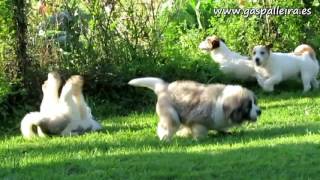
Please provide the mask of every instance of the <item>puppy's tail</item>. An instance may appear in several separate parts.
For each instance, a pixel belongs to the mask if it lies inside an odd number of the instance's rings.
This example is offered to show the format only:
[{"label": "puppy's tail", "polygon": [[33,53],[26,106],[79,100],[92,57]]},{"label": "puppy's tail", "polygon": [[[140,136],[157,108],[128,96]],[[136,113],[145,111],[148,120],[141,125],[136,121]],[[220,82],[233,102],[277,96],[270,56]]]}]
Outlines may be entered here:
[{"label": "puppy's tail", "polygon": [[308,54],[311,58],[312,59],[315,61],[317,61],[316,54],[313,48],[310,46],[306,44],[301,44],[303,45],[300,45],[297,47],[296,48],[294,51],[295,56],[296,55],[299,55]]},{"label": "puppy's tail", "polygon": [[37,133],[34,132],[33,127],[35,126],[39,126],[41,122],[45,119],[41,113],[39,112],[32,112],[27,114],[26,114],[22,120],[21,123],[20,129],[22,133],[22,136],[26,139],[30,139],[37,136]]},{"label": "puppy's tail", "polygon": [[133,86],[142,87],[146,87],[152,90],[157,94],[159,92],[163,90],[167,87],[167,83],[161,79],[160,78],[150,77],[143,77],[145,78],[140,78],[132,79],[128,84]]}]

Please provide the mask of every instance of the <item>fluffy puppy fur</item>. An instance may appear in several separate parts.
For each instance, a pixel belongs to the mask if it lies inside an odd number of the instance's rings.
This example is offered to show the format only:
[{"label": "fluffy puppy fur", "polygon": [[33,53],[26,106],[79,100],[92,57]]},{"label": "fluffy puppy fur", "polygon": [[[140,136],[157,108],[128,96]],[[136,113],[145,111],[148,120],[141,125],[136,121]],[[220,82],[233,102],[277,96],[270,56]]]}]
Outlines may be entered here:
[{"label": "fluffy puppy fur", "polygon": [[[21,131],[24,138],[29,139],[37,136],[54,135],[75,135],[82,134],[88,131],[93,130],[93,131],[101,129],[101,127],[92,117],[90,109],[85,102],[82,93],[83,80],[81,76],[72,76],[66,83],[63,88],[55,111],[47,111],[33,112],[29,113],[22,119],[21,124]],[[44,95],[50,95],[50,93],[54,94],[56,93],[48,89],[48,87],[54,87],[51,83],[55,83],[57,82],[47,80],[43,86]],[[42,107],[46,107],[45,103]],[[52,102],[51,100],[46,102]],[[35,129],[36,126],[37,132]]]},{"label": "fluffy puppy fur", "polygon": [[263,74],[262,70],[259,69],[261,68],[256,68],[254,64],[249,58],[249,57],[241,55],[239,53],[231,51],[226,45],[223,40],[216,36],[210,36],[200,43],[199,47],[200,49],[209,53],[214,61],[219,64],[220,68],[221,71],[225,74],[230,75],[235,78],[245,80],[254,80],[255,78],[255,72],[257,71],[261,71],[260,74]]},{"label": "fluffy puppy fur", "polygon": [[87,131],[96,131],[101,129],[100,124],[94,120],[92,115],[91,110],[88,106],[85,101],[82,93],[82,89],[84,82],[82,76],[76,75],[69,78],[65,85],[62,89],[60,98],[59,102],[61,111],[64,114],[69,114],[72,120],[65,128],[61,133],[62,135],[77,134],[81,134]]},{"label": "fluffy puppy fur", "polygon": [[134,79],[129,82],[129,85],[141,87],[146,87],[154,91],[157,96],[156,112],[159,117],[159,120],[157,128],[157,134],[160,140],[170,140],[175,133],[179,130],[177,135],[184,136],[192,135],[196,139],[201,138],[207,135],[208,130],[214,130],[222,132],[226,132],[231,127],[235,125],[239,125],[246,121],[252,122],[256,121],[261,112],[260,108],[258,106],[253,92],[240,86],[231,85],[215,84],[206,85],[191,81],[177,81],[170,83],[165,82],[159,78],[147,77]]},{"label": "fluffy puppy fur", "polygon": [[269,74],[268,78],[264,78],[258,74],[257,77],[258,84],[266,91],[274,91],[274,85],[278,84],[283,81],[289,79],[296,78],[300,76],[303,84],[303,93],[308,91],[312,88],[318,88],[319,84],[317,80],[317,76],[319,71],[319,67],[318,62],[315,56],[314,50],[308,45],[301,45],[296,48],[294,53],[285,53],[273,52],[271,51],[272,45],[262,46],[264,45],[260,45],[253,48],[253,61],[259,66],[265,69]]}]

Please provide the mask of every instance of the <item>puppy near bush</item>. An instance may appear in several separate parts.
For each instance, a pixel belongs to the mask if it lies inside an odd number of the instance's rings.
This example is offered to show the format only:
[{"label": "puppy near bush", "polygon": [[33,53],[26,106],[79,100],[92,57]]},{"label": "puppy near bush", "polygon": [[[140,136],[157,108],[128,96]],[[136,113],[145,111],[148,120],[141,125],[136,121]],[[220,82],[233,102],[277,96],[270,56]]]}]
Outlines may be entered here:
[{"label": "puppy near bush", "polygon": [[[63,86],[60,97],[56,105],[55,95],[58,94],[59,85],[60,78],[55,74],[51,74],[49,73],[47,81],[43,84],[42,88],[44,96],[41,105],[41,111],[28,113],[21,121],[21,131],[24,138],[29,139],[39,136],[42,137],[48,135],[75,135],[82,134],[88,131],[95,131],[101,129],[100,124],[93,119],[90,108],[87,105],[83,97],[82,91],[83,81],[82,76],[73,76],[69,78],[64,86]],[[55,110],[49,110],[50,108],[46,103],[52,104]],[[49,87],[55,87],[55,89],[49,89]]]},{"label": "puppy near bush", "polygon": [[[245,80],[255,80],[255,74],[256,70],[260,70],[255,68],[254,62],[251,61],[249,57],[241,55],[239,53],[231,51],[227,46],[224,41],[224,40],[216,36],[208,36],[206,39],[199,44],[199,49],[200,49],[209,53],[214,61],[219,64],[220,68],[220,69],[224,74],[231,75],[233,78]],[[262,74],[261,71],[260,74]]]},{"label": "puppy near bush", "polygon": [[265,78],[258,74],[257,75],[257,80],[259,85],[266,91],[274,91],[274,85],[278,84],[284,80],[295,78],[300,76],[303,84],[303,93],[308,91],[312,88],[318,88],[319,84],[316,78],[318,74],[319,70],[319,65],[314,50],[308,45],[301,45],[296,48],[294,53],[285,53],[273,52],[271,51],[272,45],[260,45],[254,47],[253,52],[253,60],[257,66],[264,68],[268,73],[268,78]]},{"label": "puppy near bush", "polygon": [[129,85],[141,87],[146,87],[154,91],[157,96],[156,112],[159,117],[159,120],[157,128],[157,134],[160,140],[170,140],[174,134],[178,131],[177,135],[182,136],[193,136],[193,138],[198,139],[206,136],[209,129],[221,132],[226,132],[230,127],[241,124],[246,121],[251,122],[255,122],[261,113],[261,111],[257,104],[255,96],[253,92],[240,86],[234,85],[212,84],[206,85],[191,81],[177,81],[170,83],[168,83],[158,78],[149,77],[133,79],[129,83]]}]

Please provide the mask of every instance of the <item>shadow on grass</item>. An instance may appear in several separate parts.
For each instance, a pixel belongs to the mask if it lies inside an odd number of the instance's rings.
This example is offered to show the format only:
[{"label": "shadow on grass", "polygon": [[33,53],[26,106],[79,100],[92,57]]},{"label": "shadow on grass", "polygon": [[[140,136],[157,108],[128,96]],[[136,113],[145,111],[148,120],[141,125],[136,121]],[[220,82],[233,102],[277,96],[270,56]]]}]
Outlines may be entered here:
[{"label": "shadow on grass", "polygon": [[103,132],[110,133],[114,133],[126,131],[140,131],[145,129],[146,128],[151,128],[153,127],[149,125],[151,124],[134,124],[130,125],[121,123],[117,123],[119,124],[105,125],[102,131]]},{"label": "shadow on grass", "polygon": [[271,146],[263,146],[244,148],[239,148],[221,151],[189,152],[176,150],[178,152],[164,152],[160,150],[156,152],[147,152],[121,153],[116,155],[104,153],[97,156],[87,153],[88,156],[80,157],[68,157],[48,163],[44,162],[36,163],[30,163],[26,165],[12,164],[8,167],[3,168],[0,172],[0,177],[7,179],[31,179],[35,178],[40,179],[83,178],[106,179],[104,178],[117,179],[192,179],[212,179],[216,178],[221,179],[275,179],[309,179],[318,178],[318,166],[320,163],[320,145],[315,143],[302,143],[300,144],[279,144]]},{"label": "shadow on grass", "polygon": [[262,110],[266,111],[270,109],[286,108],[290,107],[293,108],[293,107],[295,108],[299,108],[299,107],[303,108],[304,107],[311,106],[313,105],[307,102],[300,103],[292,102],[282,102],[281,104],[277,104],[279,103],[264,105],[260,105],[260,108],[262,108]]},{"label": "shadow on grass", "polygon": [[256,93],[261,96],[258,97],[264,98],[267,102],[271,102],[277,100],[288,100],[292,99],[309,98],[318,98],[320,95],[320,91],[310,91],[305,93],[297,91],[292,90],[282,91],[268,92],[264,92],[260,90]]},{"label": "shadow on grass", "polygon": [[[19,154],[23,156],[31,154],[45,154],[49,156],[53,155],[83,151],[84,152],[98,151],[105,152],[111,152],[116,149],[121,149],[126,150],[131,149],[135,150],[142,149],[159,149],[171,147],[175,148],[177,147],[182,148],[195,147],[201,145],[216,145],[241,144],[254,141],[269,140],[276,138],[283,137],[301,136],[311,134],[320,134],[320,123],[312,123],[300,125],[266,128],[236,131],[229,135],[223,135],[212,133],[210,133],[208,137],[200,141],[196,141],[191,138],[181,138],[175,136],[171,142],[160,142],[154,131],[145,135],[143,131],[138,134],[128,135],[115,134],[111,132],[108,137],[102,132],[89,135],[69,138],[65,137],[61,142],[61,139],[36,139],[33,141],[41,141],[36,143],[22,140],[19,147],[9,147],[0,151],[4,156],[13,156]],[[52,141],[60,140],[56,143]]]}]

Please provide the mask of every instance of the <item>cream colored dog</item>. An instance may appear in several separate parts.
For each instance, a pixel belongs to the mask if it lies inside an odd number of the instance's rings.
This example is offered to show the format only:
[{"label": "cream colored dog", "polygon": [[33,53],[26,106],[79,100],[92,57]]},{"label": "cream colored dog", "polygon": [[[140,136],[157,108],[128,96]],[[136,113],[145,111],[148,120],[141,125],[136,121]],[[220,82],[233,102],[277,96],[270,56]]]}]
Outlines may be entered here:
[{"label": "cream colored dog", "polygon": [[76,75],[70,78],[62,89],[60,98],[59,103],[62,114],[68,114],[72,120],[65,128],[61,133],[63,135],[68,135],[73,133],[77,134],[82,133],[93,130],[93,131],[100,130],[101,128],[100,124],[95,121],[91,113],[91,110],[86,103],[83,96],[82,91],[83,84],[84,82],[81,76]]},{"label": "cream colored dog", "polygon": [[[60,79],[58,75],[49,73],[47,80],[42,87],[43,92],[44,96],[43,100],[41,104],[41,111],[28,113],[21,122],[21,131],[24,138],[29,139],[37,136],[54,135],[76,135],[84,133],[88,131],[93,131],[101,129],[101,126],[92,118],[91,111],[84,100],[82,92],[83,80],[81,76],[72,76],[66,83],[63,88],[59,99],[57,104],[55,96],[54,95],[58,94],[59,85]],[[54,110],[50,110],[50,107],[46,103],[53,105]],[[36,132],[33,127],[37,127],[38,131]]]},{"label": "cream colored dog", "polygon": [[147,77],[134,79],[129,82],[129,85],[142,87],[146,87],[154,91],[158,98],[156,106],[156,111],[159,117],[159,121],[157,129],[157,133],[160,140],[170,140],[175,133],[179,130],[177,135],[186,136],[192,135],[196,139],[203,137],[207,135],[208,130],[215,130],[221,132],[226,132],[231,126],[239,125],[248,120],[249,122],[256,121],[261,112],[261,111],[257,104],[254,94],[249,90],[240,86],[234,85],[211,84],[206,85],[191,81],[176,81],[169,84],[158,78]]}]

